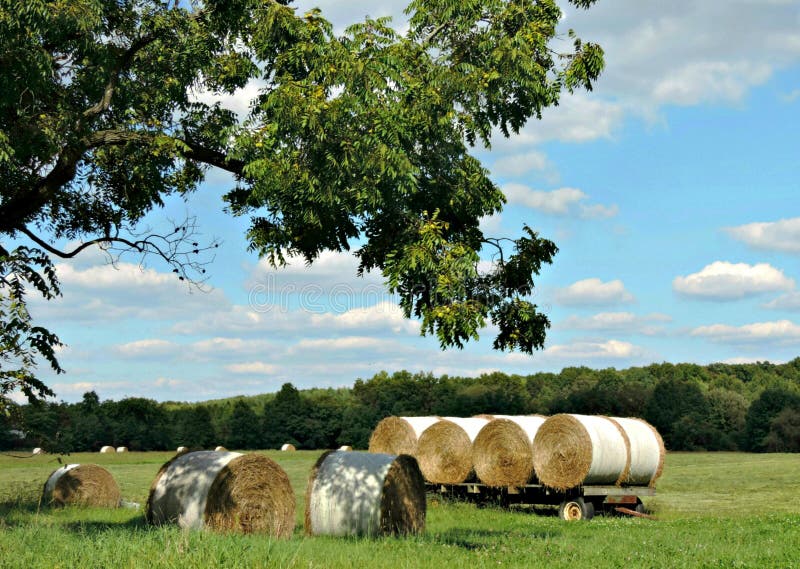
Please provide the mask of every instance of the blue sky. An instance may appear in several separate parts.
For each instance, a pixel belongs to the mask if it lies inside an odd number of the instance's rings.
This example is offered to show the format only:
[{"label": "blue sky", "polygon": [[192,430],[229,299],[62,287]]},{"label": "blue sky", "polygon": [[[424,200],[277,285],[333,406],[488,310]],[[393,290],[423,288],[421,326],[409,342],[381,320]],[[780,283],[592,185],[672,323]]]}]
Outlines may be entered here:
[{"label": "blue sky", "polygon": [[[419,336],[417,323],[403,319],[377,274],[357,280],[352,257],[326,253],[312,269],[297,263],[277,273],[245,249],[246,220],[224,215],[220,198],[229,185],[224,175],[215,172],[189,203],[171,202],[147,220],[155,227],[196,214],[203,237],[223,240],[204,293],[190,290],[156,261],[142,269],[132,257],[111,268],[97,251],[58,266],[65,297],[55,303],[33,302],[34,315],[57,332],[68,346],[60,352],[66,375],[41,374],[63,400],[73,401],[92,388],[103,398],[145,396],[160,400],[196,400],[275,391],[287,380],[299,387],[348,386],[383,369],[472,375],[493,370],[527,374],[580,365],[621,368],[655,362],[786,362],[800,352],[800,143],[800,1],[754,0],[653,2],[601,0],[587,13],[567,9],[563,24],[606,49],[606,70],[593,92],[573,95],[510,140],[496,139],[492,151],[476,151],[510,199],[505,211],[483,223],[493,234],[515,236],[526,222],[561,248],[552,265],[544,268],[534,297],[553,322],[544,350],[531,356],[491,351],[492,331],[463,350],[440,351],[435,338]],[[297,10],[318,4],[338,29],[365,16],[393,15],[401,28],[403,3],[387,1],[302,1]],[[248,91],[223,103],[237,111],[246,108]]]}]

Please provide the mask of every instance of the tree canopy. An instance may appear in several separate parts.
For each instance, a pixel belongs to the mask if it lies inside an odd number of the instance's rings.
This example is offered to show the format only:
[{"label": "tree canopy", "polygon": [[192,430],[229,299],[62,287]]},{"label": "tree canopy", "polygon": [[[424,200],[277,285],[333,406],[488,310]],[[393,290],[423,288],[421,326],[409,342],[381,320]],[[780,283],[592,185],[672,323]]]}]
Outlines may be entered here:
[{"label": "tree canopy", "polygon": [[[24,298],[31,286],[47,298],[60,294],[51,258],[73,256],[92,244],[161,257],[184,280],[204,279],[203,245],[192,240],[191,226],[179,226],[169,235],[137,234],[137,223],[172,194],[190,197],[212,167],[232,173],[236,182],[225,197],[230,213],[250,216],[249,247],[279,265],[292,255],[313,262],[321,252],[355,249],[360,272],[381,270],[407,316],[421,318],[423,333],[436,335],[442,347],[465,345],[490,320],[498,327],[494,348],[529,352],[542,347],[549,320],[528,298],[542,265],[551,262],[558,248],[527,226],[516,240],[501,240],[482,234],[480,218],[501,211],[505,197],[470,150],[477,145],[488,146],[494,133],[508,136],[558,102],[564,90],[590,89],[603,68],[603,50],[569,32],[564,52],[553,47],[561,12],[554,0],[412,0],[407,8],[409,31],[400,35],[387,19],[365,19],[338,35],[317,9],[300,14],[285,0],[0,0],[0,316],[2,320],[1,395],[19,387],[32,398],[52,392],[34,377],[36,361],[43,358],[58,371],[56,336],[32,322]],[[204,99],[202,93],[233,94],[249,83],[259,86],[246,117]],[[479,270],[479,254],[496,259],[489,270]],[[81,243],[68,252],[53,245],[65,241]],[[575,5],[587,9],[595,0],[570,0]]]}]

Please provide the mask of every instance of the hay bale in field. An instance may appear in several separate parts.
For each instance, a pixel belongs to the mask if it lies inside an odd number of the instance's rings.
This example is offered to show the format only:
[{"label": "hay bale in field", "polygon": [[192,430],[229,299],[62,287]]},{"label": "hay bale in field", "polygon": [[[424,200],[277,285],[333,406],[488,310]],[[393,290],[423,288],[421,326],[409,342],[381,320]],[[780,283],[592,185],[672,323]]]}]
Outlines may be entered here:
[{"label": "hay bale in field", "polygon": [[306,493],[305,526],[307,535],[356,536],[403,535],[422,532],[425,524],[426,506],[424,481],[417,462],[413,457],[406,455],[397,456],[384,454],[329,451],[320,457],[311,472]]},{"label": "hay bale in field", "polygon": [[118,507],[122,501],[119,487],[112,475],[105,469],[97,465],[91,464],[68,464],[54,471],[43,486],[42,503],[55,506],[75,505],[101,507]]},{"label": "hay bale in field", "polygon": [[108,445],[104,445],[106,446],[102,446],[99,452],[105,454],[111,453],[115,453],[116,451],[115,447]]},{"label": "hay bale in field", "polygon": [[544,416],[510,416],[498,415],[480,430],[473,444],[473,462],[477,477],[485,484],[496,487],[522,486],[528,483],[534,478],[533,457],[533,441],[539,428],[546,421]]},{"label": "hay bale in field", "polygon": [[348,445],[343,445],[337,450],[348,452],[353,451],[353,447]]},{"label": "hay bale in field", "polygon": [[654,486],[655,482],[662,474],[666,451],[662,438],[656,429],[650,423],[638,418],[613,418],[626,433],[630,444],[630,471],[624,483],[630,485],[645,485]]},{"label": "hay bale in field", "polygon": [[196,451],[178,455],[162,466],[152,484],[147,502],[146,519],[151,524],[177,523],[180,527],[193,529],[208,528],[220,531],[233,531],[245,533],[265,533],[279,537],[291,536],[295,522],[295,498],[287,475],[279,465],[264,455],[209,451]]},{"label": "hay bale in field", "polygon": [[45,452],[41,447],[37,447],[32,450],[32,454],[34,455],[38,455],[45,454]]},{"label": "hay bale in field", "polygon": [[283,451],[296,451],[296,447],[292,444],[290,443],[286,443],[282,445],[280,450]]},{"label": "hay bale in field", "polygon": [[461,483],[467,480],[473,471],[472,450],[472,444],[481,429],[488,423],[486,419],[446,417],[426,429],[419,438],[417,453],[420,468],[426,480],[433,483],[452,484]]},{"label": "hay bale in field", "polygon": [[415,457],[417,452],[418,439],[426,429],[438,422],[441,418],[432,416],[420,417],[403,417],[391,416],[385,418],[378,423],[370,437],[368,449],[370,453],[381,453],[393,455],[407,454]]},{"label": "hay bale in field", "polygon": [[128,447],[124,446],[120,446],[116,448],[116,452],[119,453],[125,453],[129,451]]},{"label": "hay bale in field", "polygon": [[224,452],[228,450],[223,446],[218,446],[213,449],[217,452]]},{"label": "hay bale in field", "polygon": [[539,428],[533,443],[533,459],[534,469],[540,482],[546,486],[559,490],[566,490],[582,484],[620,484],[627,478],[630,467],[630,443],[625,432],[616,421],[602,416],[560,414],[548,418]]},{"label": "hay bale in field", "polygon": [[179,446],[176,450],[176,454],[181,454],[189,452],[189,448],[185,446]]}]

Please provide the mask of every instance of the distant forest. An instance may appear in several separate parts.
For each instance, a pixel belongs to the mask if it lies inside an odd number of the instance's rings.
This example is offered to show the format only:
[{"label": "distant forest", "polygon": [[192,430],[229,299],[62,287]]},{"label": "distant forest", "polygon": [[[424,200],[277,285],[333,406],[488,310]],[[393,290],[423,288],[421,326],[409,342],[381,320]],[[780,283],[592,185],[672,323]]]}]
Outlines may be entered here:
[{"label": "distant forest", "polygon": [[301,449],[335,448],[345,444],[365,450],[372,430],[386,416],[506,414],[510,415],[576,413],[645,418],[660,431],[669,450],[740,450],[758,452],[800,452],[800,357],[784,364],[657,364],[623,370],[570,367],[558,373],[538,373],[526,376],[491,373],[472,378],[409,372],[379,373],[367,380],[358,379],[352,388],[299,390],[288,382],[276,393],[196,403],[158,402],[143,398],[101,401],[95,392],[85,393],[80,403],[44,403],[13,407],[9,416],[0,416],[0,450],[20,450],[40,446],[51,452],[97,451],[103,445],[126,446],[131,450],[165,450],[183,446],[208,449],[220,444],[231,449],[269,449],[289,442]]}]

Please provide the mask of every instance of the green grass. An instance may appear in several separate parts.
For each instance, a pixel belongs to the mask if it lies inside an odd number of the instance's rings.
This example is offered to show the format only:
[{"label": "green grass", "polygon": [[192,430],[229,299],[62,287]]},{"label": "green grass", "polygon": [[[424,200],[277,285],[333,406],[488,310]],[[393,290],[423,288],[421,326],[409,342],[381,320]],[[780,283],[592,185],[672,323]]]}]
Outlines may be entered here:
[{"label": "green grass", "polygon": [[[14,458],[0,455],[0,567],[320,567],[432,567],[495,567],[600,567],[800,567],[800,499],[800,455],[720,453],[670,453],[657,496],[644,499],[659,521],[601,516],[589,522],[564,523],[546,510],[488,508],[429,496],[426,533],[414,538],[353,539],[307,538],[302,531],[303,503],[307,474],[320,452],[264,452],[287,470],[297,497],[297,527],[293,539],[278,541],[262,536],[221,535],[209,532],[186,532],[174,527],[147,527],[141,510],[125,508],[114,510],[73,508],[57,509],[38,508],[39,491],[50,472],[59,466],[54,457]],[[78,454],[68,457],[68,462],[93,462],[108,468],[120,483],[125,500],[144,504],[150,483],[159,468],[173,453],[132,453],[116,455]]]}]

